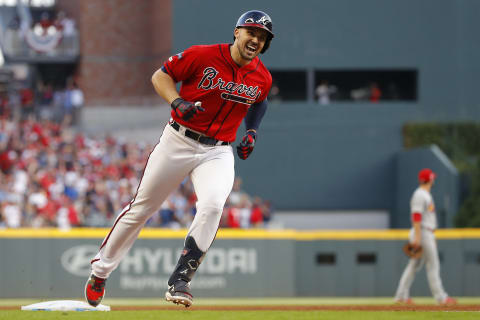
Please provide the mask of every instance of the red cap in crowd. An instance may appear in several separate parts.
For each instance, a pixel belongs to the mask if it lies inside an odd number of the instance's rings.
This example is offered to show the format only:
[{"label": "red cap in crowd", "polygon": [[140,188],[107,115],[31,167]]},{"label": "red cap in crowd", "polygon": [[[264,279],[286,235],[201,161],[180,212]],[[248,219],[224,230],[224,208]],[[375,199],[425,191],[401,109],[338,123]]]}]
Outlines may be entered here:
[{"label": "red cap in crowd", "polygon": [[419,172],[418,177],[420,183],[427,183],[435,179],[436,178],[436,174],[430,169],[428,168],[424,168],[426,169],[423,169]]}]

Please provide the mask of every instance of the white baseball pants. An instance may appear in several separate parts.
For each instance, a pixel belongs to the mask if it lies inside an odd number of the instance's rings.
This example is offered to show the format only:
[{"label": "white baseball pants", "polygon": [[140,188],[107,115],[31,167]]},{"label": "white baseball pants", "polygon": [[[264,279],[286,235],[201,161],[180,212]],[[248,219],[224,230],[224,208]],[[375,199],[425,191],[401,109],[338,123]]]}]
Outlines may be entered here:
[{"label": "white baseball pants", "polygon": [[198,210],[187,234],[194,238],[199,249],[206,252],[215,238],[225,202],[232,189],[234,178],[234,159],[231,145],[211,146],[205,145],[185,136],[167,124],[159,141],[149,156],[144,172],[135,196],[128,206],[124,208],[117,218],[110,232],[104,240],[99,252],[92,261],[92,273],[101,278],[108,278],[112,271],[117,267],[136,239],[145,223],[160,207],[169,194],[176,189],[186,176],[190,175],[197,197],[196,209]]},{"label": "white baseball pants", "polygon": [[[415,275],[422,267],[425,264],[429,286],[432,294],[436,301],[439,303],[443,302],[448,296],[443,287],[440,275],[440,265],[436,241],[435,237],[433,232],[422,228],[421,233],[421,244],[423,248],[423,253],[421,259],[410,259],[401,277],[395,297],[396,300],[407,300],[410,296],[410,288],[415,278]],[[414,230],[411,228],[409,237],[411,242],[413,242],[414,236]]]}]

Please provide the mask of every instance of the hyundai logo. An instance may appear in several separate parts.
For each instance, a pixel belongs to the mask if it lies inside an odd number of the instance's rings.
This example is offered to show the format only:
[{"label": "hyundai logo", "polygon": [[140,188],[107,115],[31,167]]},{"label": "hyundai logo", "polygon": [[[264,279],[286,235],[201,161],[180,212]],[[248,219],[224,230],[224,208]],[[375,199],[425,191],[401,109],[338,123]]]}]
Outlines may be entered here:
[{"label": "hyundai logo", "polygon": [[89,275],[91,271],[91,261],[98,251],[98,246],[90,245],[84,245],[80,246],[76,246],[69,249],[64,252],[61,257],[61,263],[64,269],[70,273],[75,275],[84,277]]}]

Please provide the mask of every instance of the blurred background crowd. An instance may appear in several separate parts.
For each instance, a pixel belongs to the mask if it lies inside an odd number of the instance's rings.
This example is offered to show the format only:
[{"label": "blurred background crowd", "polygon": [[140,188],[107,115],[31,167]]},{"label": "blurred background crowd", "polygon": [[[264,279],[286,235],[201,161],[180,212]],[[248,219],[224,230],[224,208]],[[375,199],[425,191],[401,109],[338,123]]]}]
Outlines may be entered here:
[{"label": "blurred background crowd", "polygon": [[[76,131],[64,122],[56,122],[49,120],[38,121],[31,117],[17,122],[3,116],[0,121],[0,192],[0,227],[6,228],[33,227],[58,227],[64,229],[75,227],[106,227],[112,225],[117,214],[133,199],[148,156],[153,146],[147,143],[125,142],[108,135],[102,138],[89,137]],[[269,203],[257,197],[252,197],[241,188],[242,179],[237,177],[222,218],[221,227],[244,228],[263,226],[269,221],[272,209]],[[176,191],[172,193],[159,210],[146,224],[150,227],[162,227],[177,228],[188,227],[194,217],[196,197],[191,181],[187,178]]]},{"label": "blurred background crowd", "polygon": [[13,118],[23,120],[30,118],[38,121],[47,120],[58,123],[63,123],[68,126],[81,124],[81,109],[84,104],[84,96],[82,91],[73,79],[68,79],[66,86],[55,86],[50,83],[39,82],[37,86],[27,86],[29,85],[18,86],[7,91],[0,91],[0,116],[7,118]]}]

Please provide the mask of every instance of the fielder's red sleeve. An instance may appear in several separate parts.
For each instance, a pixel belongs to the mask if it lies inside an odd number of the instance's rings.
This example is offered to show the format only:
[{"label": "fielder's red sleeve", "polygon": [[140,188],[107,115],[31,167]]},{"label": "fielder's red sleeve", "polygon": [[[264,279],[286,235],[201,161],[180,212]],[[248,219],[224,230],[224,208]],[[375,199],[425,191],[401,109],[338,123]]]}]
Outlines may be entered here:
[{"label": "fielder's red sleeve", "polygon": [[415,213],[412,213],[412,221],[415,222],[421,222],[422,218],[422,217],[421,213],[417,212],[413,212]]}]

